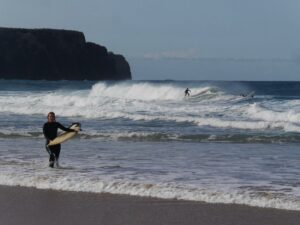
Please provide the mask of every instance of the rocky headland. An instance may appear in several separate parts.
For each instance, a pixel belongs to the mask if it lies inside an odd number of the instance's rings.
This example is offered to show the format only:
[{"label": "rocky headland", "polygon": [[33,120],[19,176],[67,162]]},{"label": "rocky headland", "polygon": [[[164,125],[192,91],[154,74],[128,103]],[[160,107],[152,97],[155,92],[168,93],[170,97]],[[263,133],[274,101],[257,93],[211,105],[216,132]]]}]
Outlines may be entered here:
[{"label": "rocky headland", "polygon": [[90,42],[86,42],[84,34],[78,31],[50,29],[30,29],[8,28],[0,28],[0,79],[18,79],[41,80],[120,80],[131,79],[130,65],[122,55],[115,54],[107,51],[106,47]]}]

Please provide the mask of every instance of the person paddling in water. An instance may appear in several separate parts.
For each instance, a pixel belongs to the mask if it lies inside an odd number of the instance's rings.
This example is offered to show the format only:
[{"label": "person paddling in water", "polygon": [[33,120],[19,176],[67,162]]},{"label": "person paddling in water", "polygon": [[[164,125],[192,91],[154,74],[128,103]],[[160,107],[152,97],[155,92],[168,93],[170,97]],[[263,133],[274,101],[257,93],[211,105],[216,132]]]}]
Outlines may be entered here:
[{"label": "person paddling in water", "polygon": [[185,97],[188,96],[190,96],[190,93],[191,91],[188,87],[185,91]]},{"label": "person paddling in water", "polygon": [[47,120],[49,120],[44,124],[43,129],[43,133],[46,139],[46,149],[50,156],[49,161],[49,167],[53,168],[54,167],[54,163],[58,168],[59,166],[58,161],[60,153],[61,147],[61,145],[59,144],[51,146],[47,146],[51,140],[55,139],[57,136],[57,134],[58,128],[64,131],[69,132],[76,132],[75,130],[67,128],[60,124],[61,123],[56,122],[55,113],[53,112],[49,112],[47,116]]}]

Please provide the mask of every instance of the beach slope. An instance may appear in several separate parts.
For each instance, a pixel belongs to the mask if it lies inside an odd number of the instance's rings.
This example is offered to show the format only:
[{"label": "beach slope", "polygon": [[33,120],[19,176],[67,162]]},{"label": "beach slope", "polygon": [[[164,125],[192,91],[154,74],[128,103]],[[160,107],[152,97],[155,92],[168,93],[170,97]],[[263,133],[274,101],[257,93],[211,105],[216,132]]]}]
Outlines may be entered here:
[{"label": "beach slope", "polygon": [[96,224],[122,225],[205,225],[299,225],[300,221],[300,211],[293,211],[261,208],[230,204],[212,204],[189,201],[169,200],[150,198],[135,197],[123,195],[100,194],[88,193],[45,190],[41,190],[32,188],[0,186],[0,224],[11,225],[55,225],[59,224],[70,225],[98,225]]}]

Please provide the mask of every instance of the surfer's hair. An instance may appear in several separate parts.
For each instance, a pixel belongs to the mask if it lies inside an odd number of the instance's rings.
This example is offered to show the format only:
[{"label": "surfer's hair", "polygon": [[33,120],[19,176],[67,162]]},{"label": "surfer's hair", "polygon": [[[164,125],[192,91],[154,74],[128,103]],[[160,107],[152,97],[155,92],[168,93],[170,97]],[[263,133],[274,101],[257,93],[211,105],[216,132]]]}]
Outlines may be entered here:
[{"label": "surfer's hair", "polygon": [[49,112],[47,116],[47,119],[50,115],[54,115],[55,117],[55,113],[53,112]]}]

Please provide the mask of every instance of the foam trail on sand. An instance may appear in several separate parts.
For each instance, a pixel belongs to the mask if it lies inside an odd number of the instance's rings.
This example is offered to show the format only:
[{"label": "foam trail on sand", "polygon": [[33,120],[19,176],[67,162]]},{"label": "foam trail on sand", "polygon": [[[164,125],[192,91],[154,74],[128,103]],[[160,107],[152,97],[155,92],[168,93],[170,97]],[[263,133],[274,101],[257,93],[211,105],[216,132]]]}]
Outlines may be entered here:
[{"label": "foam trail on sand", "polygon": [[161,183],[159,184],[143,183],[124,181],[113,181],[97,179],[87,179],[80,176],[79,177],[73,176],[66,178],[60,176],[54,178],[42,176],[35,177],[21,176],[14,177],[1,174],[0,177],[0,185],[6,185],[32,187],[43,189],[48,189],[70,191],[101,193],[124,194],[136,196],[151,197],[155,197],[167,199],[178,199],[196,201],[202,201],[210,203],[230,203],[243,204],[262,207],[295,210],[300,210],[300,200],[291,199],[283,201],[276,198],[276,192],[272,193],[253,196],[250,191],[229,192],[227,193],[219,190],[193,187],[183,187],[172,184],[165,184]]}]

